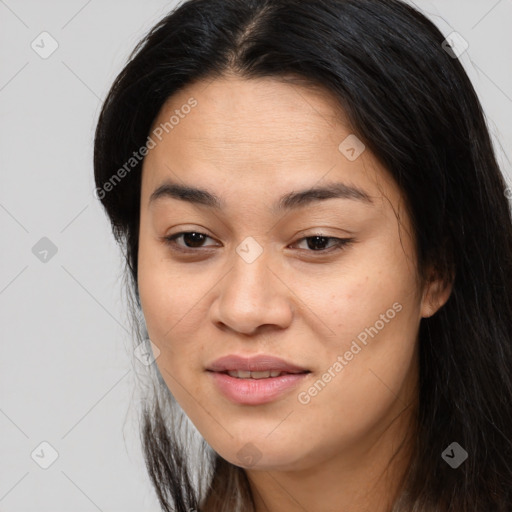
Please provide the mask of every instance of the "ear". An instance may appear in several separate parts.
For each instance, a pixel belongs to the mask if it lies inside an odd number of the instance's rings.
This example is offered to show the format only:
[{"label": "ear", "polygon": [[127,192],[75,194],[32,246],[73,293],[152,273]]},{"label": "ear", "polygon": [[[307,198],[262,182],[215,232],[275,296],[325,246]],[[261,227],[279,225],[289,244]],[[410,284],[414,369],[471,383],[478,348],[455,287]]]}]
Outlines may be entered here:
[{"label": "ear", "polygon": [[432,316],[446,304],[451,294],[453,286],[454,278],[447,279],[446,277],[442,278],[436,270],[431,268],[429,277],[424,288],[421,306],[421,316],[424,318],[428,318]]}]

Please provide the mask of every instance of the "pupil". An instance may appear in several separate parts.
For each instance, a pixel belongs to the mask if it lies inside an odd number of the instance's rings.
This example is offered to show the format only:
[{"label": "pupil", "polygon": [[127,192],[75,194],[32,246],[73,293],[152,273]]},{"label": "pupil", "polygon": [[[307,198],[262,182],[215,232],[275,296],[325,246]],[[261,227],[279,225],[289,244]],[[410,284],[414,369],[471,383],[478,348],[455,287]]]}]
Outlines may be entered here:
[{"label": "pupil", "polygon": [[323,241],[324,243],[320,243],[321,246],[325,246],[325,243],[327,241],[327,237],[317,236],[313,236],[315,237],[309,237],[308,240],[308,248],[310,249],[317,250],[325,248],[326,247],[320,247],[316,246],[318,242],[319,241]]},{"label": "pupil", "polygon": [[199,233],[193,232],[189,233],[187,233],[183,235],[184,241],[187,246],[196,247],[200,247],[202,242],[204,242],[204,235]]}]

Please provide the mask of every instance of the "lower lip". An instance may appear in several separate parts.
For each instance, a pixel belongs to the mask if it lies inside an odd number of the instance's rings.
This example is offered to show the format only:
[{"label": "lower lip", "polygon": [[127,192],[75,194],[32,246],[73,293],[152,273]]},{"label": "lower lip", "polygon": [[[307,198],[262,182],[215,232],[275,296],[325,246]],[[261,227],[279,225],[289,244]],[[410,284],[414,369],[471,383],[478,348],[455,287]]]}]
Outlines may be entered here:
[{"label": "lower lip", "polygon": [[258,405],[268,403],[274,401],[283,394],[299,384],[308,374],[307,373],[297,374],[288,374],[277,377],[272,377],[261,379],[241,379],[227,375],[229,374],[209,371],[215,383],[219,389],[227,398],[236,403],[250,405]]}]

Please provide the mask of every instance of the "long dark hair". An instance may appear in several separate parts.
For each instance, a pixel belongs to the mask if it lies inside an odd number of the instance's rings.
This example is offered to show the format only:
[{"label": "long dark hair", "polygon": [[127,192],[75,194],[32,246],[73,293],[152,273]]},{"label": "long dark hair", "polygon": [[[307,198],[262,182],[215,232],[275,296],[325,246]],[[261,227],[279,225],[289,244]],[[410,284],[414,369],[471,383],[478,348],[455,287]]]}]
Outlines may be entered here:
[{"label": "long dark hair", "polygon": [[[124,250],[135,310],[140,311],[137,283],[138,224],[140,203],[141,161],[120,176],[119,169],[146,143],[153,122],[167,98],[198,79],[213,79],[229,71],[244,77],[295,77],[334,94],[357,135],[390,172],[408,202],[417,246],[417,266],[424,277],[426,267],[435,268],[439,276],[454,283],[449,301],[433,317],[421,319],[419,335],[420,381],[418,424],[412,462],[393,511],[464,511],[512,511],[512,222],[504,178],[499,169],[480,102],[459,60],[441,46],[445,37],[423,14],[398,0],[188,0],[157,24],[136,47],[129,61],[115,81],[103,105],[96,132],[94,158],[96,191],[111,221],[114,235]],[[215,454],[202,440],[198,452],[204,465],[189,461],[187,448],[173,419],[183,415],[155,367],[157,382],[151,402],[143,404],[141,429],[147,467],[163,510],[254,511],[254,506],[245,472]],[[441,454],[455,441],[469,454],[467,460],[455,470],[446,463]],[[193,469],[201,467],[204,486],[194,480]]]}]

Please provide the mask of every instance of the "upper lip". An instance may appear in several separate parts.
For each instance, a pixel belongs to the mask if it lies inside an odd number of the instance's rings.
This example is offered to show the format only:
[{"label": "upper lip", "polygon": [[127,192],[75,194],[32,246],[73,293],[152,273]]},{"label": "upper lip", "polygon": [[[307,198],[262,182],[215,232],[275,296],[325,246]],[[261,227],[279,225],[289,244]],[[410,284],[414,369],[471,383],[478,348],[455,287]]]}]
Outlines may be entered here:
[{"label": "upper lip", "polygon": [[216,372],[237,371],[249,371],[253,372],[262,371],[278,371],[290,373],[300,373],[309,372],[309,370],[288,362],[280,358],[269,355],[259,355],[250,357],[246,357],[235,355],[227,355],[216,360],[208,366],[207,370]]}]

